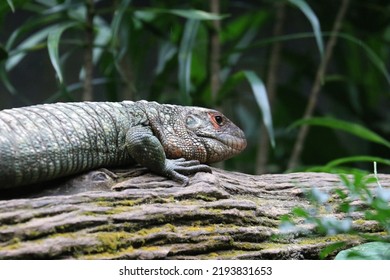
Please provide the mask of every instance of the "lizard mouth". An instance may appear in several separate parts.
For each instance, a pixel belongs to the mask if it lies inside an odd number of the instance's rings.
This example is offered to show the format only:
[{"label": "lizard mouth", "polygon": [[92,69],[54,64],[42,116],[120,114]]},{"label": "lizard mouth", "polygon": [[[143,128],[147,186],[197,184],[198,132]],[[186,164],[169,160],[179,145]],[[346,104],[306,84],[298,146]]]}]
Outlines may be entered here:
[{"label": "lizard mouth", "polygon": [[243,135],[240,137],[227,134],[220,134],[222,135],[218,135],[218,137],[214,139],[220,142],[231,149],[240,152],[246,147],[247,143],[247,142],[244,136]]},{"label": "lizard mouth", "polygon": [[212,135],[202,134],[204,135],[197,134],[206,141],[204,143],[207,153],[207,162],[209,163],[221,161],[225,160],[239,153],[246,148],[247,142],[243,132],[241,131],[235,135],[223,133],[216,135]]}]

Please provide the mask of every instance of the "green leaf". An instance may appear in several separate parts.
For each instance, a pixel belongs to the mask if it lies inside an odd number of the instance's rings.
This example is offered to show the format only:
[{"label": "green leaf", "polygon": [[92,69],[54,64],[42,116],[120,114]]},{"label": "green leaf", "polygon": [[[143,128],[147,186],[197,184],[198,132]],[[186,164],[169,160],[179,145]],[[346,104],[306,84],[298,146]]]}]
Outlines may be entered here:
[{"label": "green leaf", "polygon": [[191,82],[190,80],[191,72],[192,50],[195,44],[195,40],[198,30],[199,24],[199,20],[188,19],[186,23],[184,29],[182,38],[179,49],[178,56],[179,71],[178,76],[180,92],[181,92],[185,101],[184,104],[190,104],[190,94]]},{"label": "green leaf", "polygon": [[0,79],[3,83],[7,90],[12,94],[16,94],[16,90],[12,84],[9,79],[5,68],[3,64],[1,64],[0,67]]},{"label": "green leaf", "polygon": [[94,39],[94,45],[98,47],[94,47],[93,52],[93,62],[96,63],[99,61],[104,49],[100,46],[105,46],[110,42],[111,38],[111,30],[109,26],[108,26],[103,18],[96,16],[94,19],[94,24],[96,31],[96,33]]},{"label": "green leaf", "polygon": [[331,168],[335,166],[341,165],[346,163],[357,162],[378,162],[390,166],[390,160],[389,160],[382,158],[370,156],[351,156],[353,157],[349,157],[339,158],[330,162],[326,164],[325,168]]},{"label": "green leaf", "polygon": [[170,41],[166,40],[159,46],[158,53],[157,65],[155,71],[156,75],[158,75],[162,73],[165,68],[166,64],[170,61],[177,52],[177,47],[173,44]]},{"label": "green leaf", "polygon": [[336,255],[335,260],[390,260],[390,243],[380,242],[370,242],[357,246],[353,247],[349,249],[341,251]]},{"label": "green leaf", "polygon": [[120,28],[122,21],[124,15],[127,10],[127,9],[131,2],[131,0],[122,0],[115,10],[114,16],[111,24],[112,38],[112,46],[117,46],[119,43],[119,39],[118,41],[119,36]]},{"label": "green leaf", "polygon": [[291,128],[302,125],[314,125],[327,127],[347,132],[356,136],[363,139],[383,145],[390,148],[390,142],[386,140],[374,132],[358,124],[353,123],[339,120],[333,118],[327,117],[322,117],[324,118],[318,117],[320,118],[314,118],[298,120],[298,121],[292,124]]},{"label": "green leaf", "polygon": [[[374,65],[385,77],[388,83],[390,84],[390,74],[386,67],[386,65],[376,53],[363,41],[348,34],[344,33],[339,33],[335,35],[340,38],[351,42],[361,47],[366,54],[368,58]],[[264,39],[253,43],[244,48],[235,49],[238,51],[243,51],[249,49],[257,48],[262,46],[269,45],[275,42],[281,42],[309,38],[316,37],[311,33],[299,33],[295,34],[292,34],[274,37]],[[330,32],[322,32],[323,36],[329,37],[333,34]]]},{"label": "green leaf", "polygon": [[[6,63],[6,70],[9,71],[13,69],[26,55],[30,51],[42,47],[38,45],[42,42],[42,41],[46,39],[49,33],[53,32],[56,28],[56,26],[49,26],[37,32],[30,36],[26,39],[14,50],[9,52],[9,57]],[[9,51],[11,43],[10,41],[13,41],[13,38],[10,38],[9,43],[8,41],[6,47]]]},{"label": "green leaf", "polygon": [[[7,41],[5,47],[9,51],[14,50],[18,50],[22,49],[24,44],[35,37],[39,36],[40,32],[45,33],[47,29],[51,29],[54,25],[53,22],[57,22],[60,18],[60,14],[54,14],[52,15],[46,15],[43,17],[37,17],[33,19],[28,21],[27,23],[22,25],[14,31],[12,33],[10,37]],[[27,37],[18,47],[14,47],[15,42],[23,37],[23,38]],[[42,40],[46,39],[46,35]]]},{"label": "green leaf", "polygon": [[341,33],[340,32],[337,36],[341,38],[345,39],[356,44],[362,48],[365,52],[367,56],[371,61],[382,73],[385,77],[388,83],[390,84],[390,75],[386,67],[385,63],[370,47],[361,40],[354,37],[349,34]]},{"label": "green leaf", "polygon": [[221,70],[220,79],[223,84],[230,76],[230,74],[235,65],[239,62],[242,55],[244,55],[244,52],[256,37],[260,28],[268,18],[267,12],[263,11],[257,11],[233,20],[227,24],[227,26],[221,32],[221,39],[222,43],[229,45],[234,43],[234,47],[230,50],[224,51],[222,61],[227,61],[221,64],[225,67]]},{"label": "green leaf", "polygon": [[170,14],[182,17],[187,19],[198,20],[221,20],[227,17],[229,15],[220,15],[207,12],[201,10],[191,9],[148,9],[149,12],[156,13],[163,13]]},{"label": "green leaf", "polygon": [[314,12],[306,2],[307,1],[301,0],[289,0],[289,3],[290,2],[296,6],[303,12],[310,22],[312,26],[314,34],[317,44],[321,57],[323,57],[324,49],[321,30],[319,21],[315,13]]},{"label": "green leaf", "polygon": [[341,241],[329,245],[325,247],[325,248],[320,251],[319,255],[320,259],[324,259],[325,258],[329,255],[333,253],[337,250],[338,250],[343,247],[345,247],[346,243],[345,241]]},{"label": "green leaf", "polygon": [[222,80],[220,81],[225,82],[229,75],[232,70],[233,66],[235,66],[243,54],[243,52],[241,49],[245,48],[250,44],[257,34],[259,29],[255,28],[249,28],[243,35],[241,39],[238,42],[235,49],[232,53],[230,53],[227,59],[227,66],[223,68],[220,75]]},{"label": "green leaf", "polygon": [[66,23],[58,25],[53,31],[49,33],[47,41],[47,45],[50,59],[53,66],[55,70],[59,80],[62,85],[63,82],[63,76],[60,64],[59,51],[59,45],[61,36],[63,32],[69,28],[73,27],[79,23],[73,22],[68,22],[70,23]]},{"label": "green leaf", "polygon": [[300,207],[295,207],[294,209],[293,207],[292,214],[296,217],[309,218],[310,216],[308,212],[304,209]]},{"label": "green leaf", "polygon": [[7,2],[10,7],[13,13],[14,11],[15,13],[15,8],[12,0],[7,0]]},{"label": "green leaf", "polygon": [[222,85],[222,86],[218,94],[218,97],[223,99],[224,98],[235,88],[239,85],[238,84],[242,83],[242,81],[246,79],[245,74],[241,71],[230,75],[229,75]]},{"label": "green leaf", "polygon": [[257,76],[255,72],[251,71],[244,71],[245,76],[249,82],[252,88],[257,103],[261,110],[264,124],[268,132],[271,144],[274,149],[275,146],[274,133],[273,131],[272,116],[267,93],[265,86],[261,79]]}]

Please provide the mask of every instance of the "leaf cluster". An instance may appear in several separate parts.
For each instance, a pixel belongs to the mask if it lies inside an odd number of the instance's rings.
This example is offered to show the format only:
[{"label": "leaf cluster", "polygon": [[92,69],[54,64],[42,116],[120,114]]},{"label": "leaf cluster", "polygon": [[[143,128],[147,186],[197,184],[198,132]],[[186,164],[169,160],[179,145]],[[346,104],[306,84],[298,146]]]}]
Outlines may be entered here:
[{"label": "leaf cluster", "polygon": [[[365,172],[356,171],[351,175],[339,174],[343,186],[334,189],[328,193],[321,191],[314,186],[306,194],[311,206],[307,208],[298,207],[293,209],[291,213],[282,217],[281,230],[285,233],[298,232],[302,231],[302,224],[311,225],[316,233],[322,235],[333,235],[346,233],[360,236],[368,242],[364,247],[360,247],[349,249],[348,254],[342,250],[337,259],[366,259],[389,258],[388,252],[384,255],[383,248],[388,248],[390,239],[390,190],[383,188],[377,178],[368,176]],[[375,221],[376,225],[385,232],[383,235],[374,235],[359,231],[359,221]],[[337,251],[346,246],[346,242],[337,242],[320,251],[320,257],[325,258]],[[363,255],[358,253],[363,248],[365,252]],[[378,251],[378,243],[384,244]],[[374,241],[371,246],[369,241]],[[337,215],[334,213],[343,213]]]}]

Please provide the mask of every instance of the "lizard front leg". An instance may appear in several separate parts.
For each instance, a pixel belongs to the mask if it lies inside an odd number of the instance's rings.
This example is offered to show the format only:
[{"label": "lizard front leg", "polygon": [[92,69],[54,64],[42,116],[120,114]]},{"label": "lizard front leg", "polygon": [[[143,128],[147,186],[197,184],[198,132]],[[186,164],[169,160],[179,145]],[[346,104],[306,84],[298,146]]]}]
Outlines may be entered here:
[{"label": "lizard front leg", "polygon": [[187,175],[193,174],[199,172],[211,172],[211,168],[205,164],[200,164],[198,160],[172,159],[167,159],[164,149],[159,140],[148,127],[142,126],[137,126],[129,129],[126,135],[126,148],[132,158],[138,163],[148,168],[153,172],[169,178],[179,182],[186,186],[189,181]]}]

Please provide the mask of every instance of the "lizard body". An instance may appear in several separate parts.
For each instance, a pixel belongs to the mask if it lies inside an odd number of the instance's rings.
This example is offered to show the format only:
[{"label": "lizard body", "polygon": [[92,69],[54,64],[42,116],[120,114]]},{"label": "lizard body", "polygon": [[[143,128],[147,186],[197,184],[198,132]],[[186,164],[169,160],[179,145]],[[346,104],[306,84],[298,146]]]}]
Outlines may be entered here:
[{"label": "lizard body", "polygon": [[113,167],[138,163],[148,168],[153,172],[178,181],[186,185],[188,181],[187,175],[202,171],[211,172],[210,168],[202,163],[210,163],[224,160],[242,151],[247,144],[243,132],[222,114],[214,110],[197,107],[172,105],[143,101],[124,101],[122,102],[85,102],[44,104],[0,111],[0,189],[5,189],[45,181],[102,167]]}]

